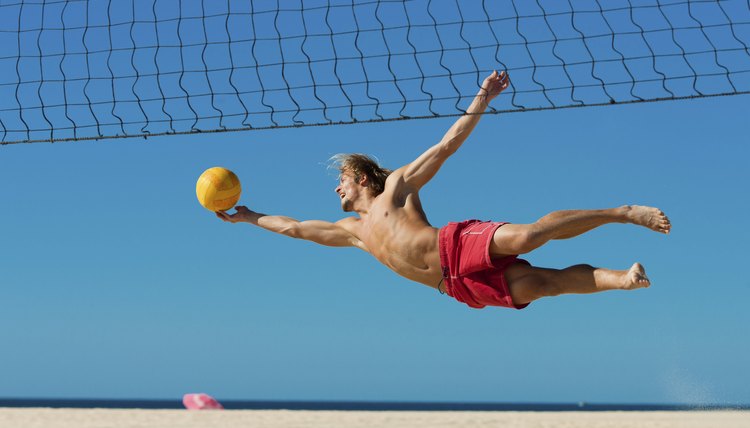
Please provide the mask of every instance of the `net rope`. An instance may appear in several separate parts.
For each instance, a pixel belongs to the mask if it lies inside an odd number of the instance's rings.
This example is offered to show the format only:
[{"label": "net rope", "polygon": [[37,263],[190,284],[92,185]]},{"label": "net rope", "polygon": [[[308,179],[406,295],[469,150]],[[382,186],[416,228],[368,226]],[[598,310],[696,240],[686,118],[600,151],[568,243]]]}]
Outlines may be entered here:
[{"label": "net rope", "polygon": [[260,0],[248,1],[170,0],[29,0],[0,3],[0,144],[99,139],[375,122],[461,115],[487,75],[494,70],[508,70],[512,88],[494,101],[488,114],[750,94],[750,0],[402,0]]}]

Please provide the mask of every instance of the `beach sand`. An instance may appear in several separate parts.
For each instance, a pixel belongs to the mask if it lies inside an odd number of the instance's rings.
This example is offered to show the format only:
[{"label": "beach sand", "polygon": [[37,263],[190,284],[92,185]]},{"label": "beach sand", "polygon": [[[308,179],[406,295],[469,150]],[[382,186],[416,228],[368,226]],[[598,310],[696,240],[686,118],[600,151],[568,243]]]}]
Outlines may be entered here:
[{"label": "beach sand", "polygon": [[325,411],[259,410],[193,411],[181,410],[16,408],[0,408],[0,428],[275,428],[332,428],[336,427],[349,428],[380,427],[409,428],[473,427],[546,428],[709,428],[750,428],[750,411],[598,412],[525,412],[425,411]]}]

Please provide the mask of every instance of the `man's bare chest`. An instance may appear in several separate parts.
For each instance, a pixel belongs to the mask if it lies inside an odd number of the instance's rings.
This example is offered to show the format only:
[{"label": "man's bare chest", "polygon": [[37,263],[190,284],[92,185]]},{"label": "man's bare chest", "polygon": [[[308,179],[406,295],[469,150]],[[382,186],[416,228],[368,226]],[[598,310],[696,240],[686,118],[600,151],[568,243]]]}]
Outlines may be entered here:
[{"label": "man's bare chest", "polygon": [[361,220],[361,239],[370,246],[376,241],[382,243],[407,239],[415,231],[428,225],[421,207],[417,207],[413,204],[407,203],[398,204],[387,201],[388,203],[374,204],[366,217]]}]

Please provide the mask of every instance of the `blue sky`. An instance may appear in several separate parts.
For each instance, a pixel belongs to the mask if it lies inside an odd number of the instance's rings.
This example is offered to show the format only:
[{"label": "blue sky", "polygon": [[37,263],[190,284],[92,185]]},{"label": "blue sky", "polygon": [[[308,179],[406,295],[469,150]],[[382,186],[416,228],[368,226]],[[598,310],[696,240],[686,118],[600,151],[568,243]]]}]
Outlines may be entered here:
[{"label": "blue sky", "polygon": [[561,267],[584,262],[618,269],[640,260],[654,281],[651,289],[542,299],[521,312],[494,307],[476,311],[421,285],[402,279],[359,250],[321,247],[244,225],[224,224],[196,203],[194,183],[204,168],[220,165],[234,170],[243,182],[243,203],[258,211],[307,219],[337,220],[342,215],[334,193],[336,175],[325,167],[326,160],[337,152],[368,152],[392,168],[407,163],[440,138],[453,119],[94,142],[3,146],[0,155],[0,188],[3,194],[0,305],[0,397],[178,398],[186,392],[208,392],[220,399],[264,399],[469,401],[746,403],[750,392],[747,372],[750,283],[746,274],[749,198],[747,95],[688,101],[485,116],[471,137],[422,192],[423,205],[433,226],[467,218],[529,222],[555,209],[609,207],[634,202],[662,207],[674,222],[673,234],[664,236],[631,226],[609,225],[573,240],[554,242],[526,257],[536,266]]}]

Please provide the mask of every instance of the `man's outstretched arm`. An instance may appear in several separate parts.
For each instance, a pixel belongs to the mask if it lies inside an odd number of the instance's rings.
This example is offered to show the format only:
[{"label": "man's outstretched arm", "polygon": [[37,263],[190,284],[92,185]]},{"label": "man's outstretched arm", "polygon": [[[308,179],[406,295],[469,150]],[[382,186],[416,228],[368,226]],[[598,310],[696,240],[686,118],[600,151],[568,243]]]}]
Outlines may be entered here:
[{"label": "man's outstretched arm", "polygon": [[243,222],[253,224],[270,231],[294,238],[308,240],[323,245],[340,247],[353,246],[362,247],[360,240],[341,225],[348,219],[334,223],[316,220],[300,221],[286,216],[270,215],[254,212],[243,206],[237,206],[235,215],[220,211],[216,213],[217,217],[225,221],[233,223]]},{"label": "man's outstretched arm", "polygon": [[434,176],[447,158],[457,151],[473,130],[491,101],[509,86],[509,79],[507,73],[495,71],[484,80],[481,88],[468,108],[465,115],[461,116],[447,132],[439,143],[433,146],[404,168],[403,178],[409,184],[420,188]]}]

